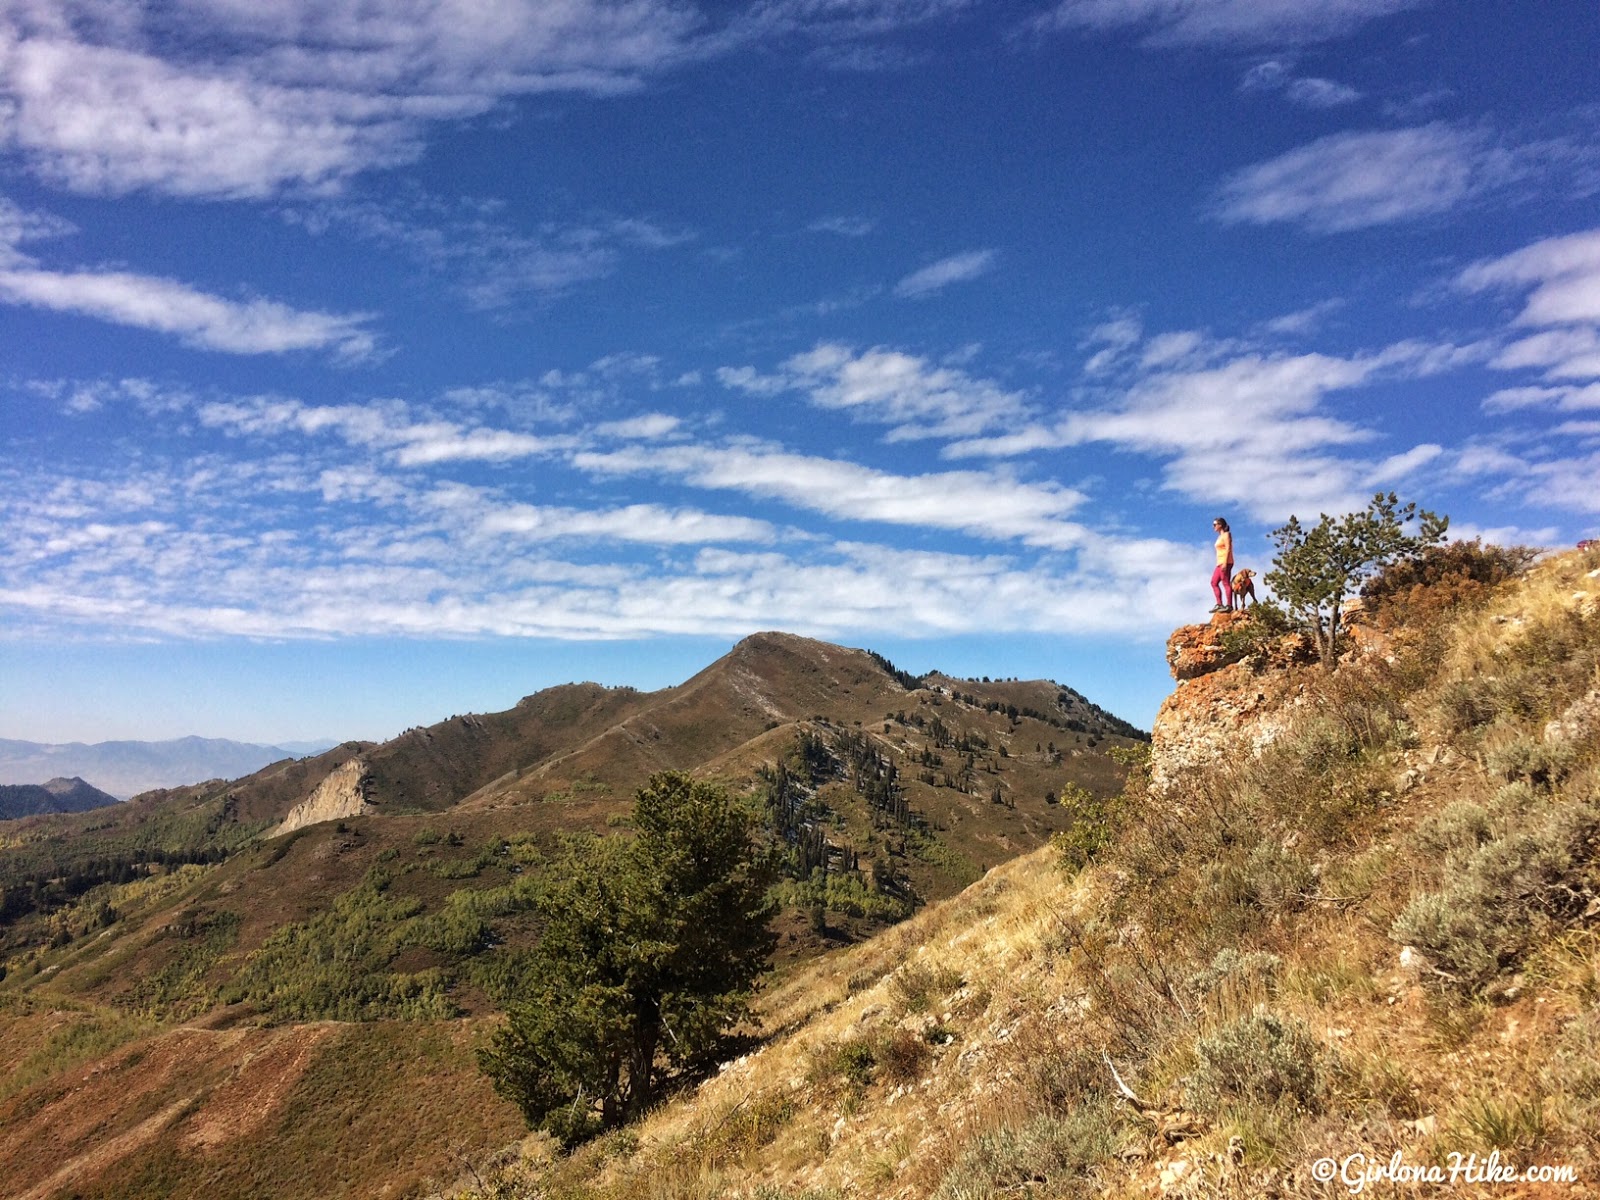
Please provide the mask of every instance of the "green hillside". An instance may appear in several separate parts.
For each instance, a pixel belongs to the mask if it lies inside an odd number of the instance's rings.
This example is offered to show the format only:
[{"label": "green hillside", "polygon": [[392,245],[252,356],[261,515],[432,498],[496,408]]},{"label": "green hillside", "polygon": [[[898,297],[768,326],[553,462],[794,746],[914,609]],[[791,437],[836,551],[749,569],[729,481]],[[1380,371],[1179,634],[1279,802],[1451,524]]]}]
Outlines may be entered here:
[{"label": "green hillside", "polygon": [[[384,1183],[402,1195],[449,1171],[457,1151],[480,1155],[509,1136],[521,1120],[488,1090],[471,1057],[481,1028],[519,994],[537,937],[534,898],[565,837],[625,835],[634,790],[660,768],[689,769],[720,782],[755,807],[782,857],[778,962],[794,963],[871,935],[969,884],[996,863],[1037,848],[1070,823],[1074,798],[1115,795],[1125,770],[1108,752],[1138,733],[1058,684],[905,679],[871,654],[779,634],[753,636],[685,684],[655,694],[576,683],[537,693],[505,713],[456,716],[382,744],[351,743],[238,780],[150,794],[99,813],[9,823],[0,834],[0,1030],[0,1161],[47,1197],[64,1162],[77,1164],[57,1182],[83,1195],[370,1195],[354,1177],[345,1193],[327,1191],[330,1163],[356,1151],[349,1141],[308,1136],[306,1127],[360,1103],[363,1129],[382,1118],[404,1125],[423,1061],[442,1120],[453,1108],[475,1114],[464,1126],[425,1126],[378,1157]],[[239,1081],[281,1059],[265,1117],[238,1124]],[[263,1175],[235,1168],[256,1140],[297,1157]],[[289,828],[317,796],[348,814]],[[65,1131],[94,1127],[90,1152],[69,1151]]]}]

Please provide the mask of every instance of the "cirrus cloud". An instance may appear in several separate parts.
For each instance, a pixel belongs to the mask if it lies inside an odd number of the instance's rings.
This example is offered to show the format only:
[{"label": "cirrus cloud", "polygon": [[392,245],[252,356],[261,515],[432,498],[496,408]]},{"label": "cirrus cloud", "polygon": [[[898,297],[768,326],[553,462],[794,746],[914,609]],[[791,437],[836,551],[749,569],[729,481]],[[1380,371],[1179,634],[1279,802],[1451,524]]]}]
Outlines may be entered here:
[{"label": "cirrus cloud", "polygon": [[1534,186],[1582,192],[1593,188],[1586,174],[1572,168],[1595,159],[1593,140],[1554,139],[1520,142],[1498,136],[1486,129],[1438,122],[1410,129],[1337,133],[1235,172],[1217,188],[1209,214],[1223,223],[1296,224],[1318,233],[1338,233],[1438,216],[1474,203],[1515,196],[1517,188]]},{"label": "cirrus cloud", "polygon": [[903,298],[919,298],[931,295],[955,283],[968,282],[989,272],[996,263],[997,255],[993,249],[980,249],[961,253],[944,258],[904,277],[895,285],[894,294]]}]

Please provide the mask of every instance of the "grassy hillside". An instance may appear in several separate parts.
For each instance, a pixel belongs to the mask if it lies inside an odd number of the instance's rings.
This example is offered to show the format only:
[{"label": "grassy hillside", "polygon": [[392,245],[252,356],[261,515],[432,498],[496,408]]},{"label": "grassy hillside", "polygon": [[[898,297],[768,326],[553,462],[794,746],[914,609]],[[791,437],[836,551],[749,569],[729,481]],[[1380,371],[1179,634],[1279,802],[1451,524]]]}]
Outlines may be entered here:
[{"label": "grassy hillside", "polygon": [[[1354,1189],[1316,1164],[1359,1175],[1371,1166],[1461,1172],[1454,1184],[1367,1182],[1371,1195],[1589,1196],[1600,1188],[1600,554],[1558,556],[1494,588],[1444,577],[1369,604],[1350,659],[1335,673],[1293,665],[1292,647],[1235,633],[1217,661],[1235,660],[1177,690],[1158,724],[1154,755],[1183,752],[1184,766],[1136,774],[1114,803],[1079,807],[1080,825],[1056,845],[993,868],[975,885],[866,943],[795,968],[761,1000],[763,1038],[752,1052],[634,1126],[562,1158],[535,1137],[458,1177],[456,1197],[707,1198],[1186,1196],[1346,1196]],[[1485,1183],[1487,1164],[1546,1177]]]},{"label": "grassy hillside", "polygon": [[[517,994],[536,937],[531,900],[563,837],[625,834],[634,789],[661,767],[690,768],[748,796],[788,855],[779,961],[791,964],[872,933],[965,886],[994,864],[1038,847],[1072,822],[1075,803],[1114,796],[1125,771],[1107,752],[1138,743],[1131,729],[1055,683],[912,680],[869,654],[776,633],[752,637],[684,685],[653,694],[574,683],[533,695],[506,713],[454,717],[380,745],[352,743],[239,780],[150,794],[104,813],[7,823],[0,838],[0,1172],[34,1194],[263,1196],[410,1195],[513,1136],[521,1120],[488,1091],[471,1058],[481,1028]],[[367,811],[273,836],[286,814],[353,759]],[[244,1079],[282,1060],[249,1120],[234,1117]],[[271,1169],[253,1160],[275,1146]]]}]

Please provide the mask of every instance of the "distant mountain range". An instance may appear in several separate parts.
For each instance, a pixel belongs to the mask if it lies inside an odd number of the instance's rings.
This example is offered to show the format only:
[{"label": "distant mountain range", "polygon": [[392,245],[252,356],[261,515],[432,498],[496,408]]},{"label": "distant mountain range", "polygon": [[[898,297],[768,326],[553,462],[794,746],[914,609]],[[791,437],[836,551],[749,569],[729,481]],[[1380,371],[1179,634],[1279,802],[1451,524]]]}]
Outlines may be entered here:
[{"label": "distant mountain range", "polygon": [[271,763],[323,751],[336,743],[318,742],[265,745],[191,736],[167,741],[110,741],[95,743],[46,744],[0,738],[0,784],[38,784],[42,781],[77,777],[119,800],[153,789],[189,785],[211,779],[234,779],[254,772]]},{"label": "distant mountain range", "polygon": [[43,784],[0,785],[0,820],[50,813],[79,812],[118,803],[117,797],[93,787],[80,778],[54,778]]}]

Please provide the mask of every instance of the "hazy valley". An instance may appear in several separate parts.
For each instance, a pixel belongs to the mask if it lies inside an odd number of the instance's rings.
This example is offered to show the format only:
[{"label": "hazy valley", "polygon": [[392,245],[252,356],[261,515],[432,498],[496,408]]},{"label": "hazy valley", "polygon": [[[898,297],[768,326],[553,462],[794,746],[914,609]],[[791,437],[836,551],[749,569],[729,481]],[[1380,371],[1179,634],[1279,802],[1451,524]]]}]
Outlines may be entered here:
[{"label": "hazy valley", "polygon": [[78,777],[119,800],[156,788],[181,786],[212,779],[234,779],[276,762],[325,749],[328,744],[265,745],[194,736],[162,741],[111,741],[92,743],[44,743],[0,738],[0,785],[28,785],[58,777]]}]

